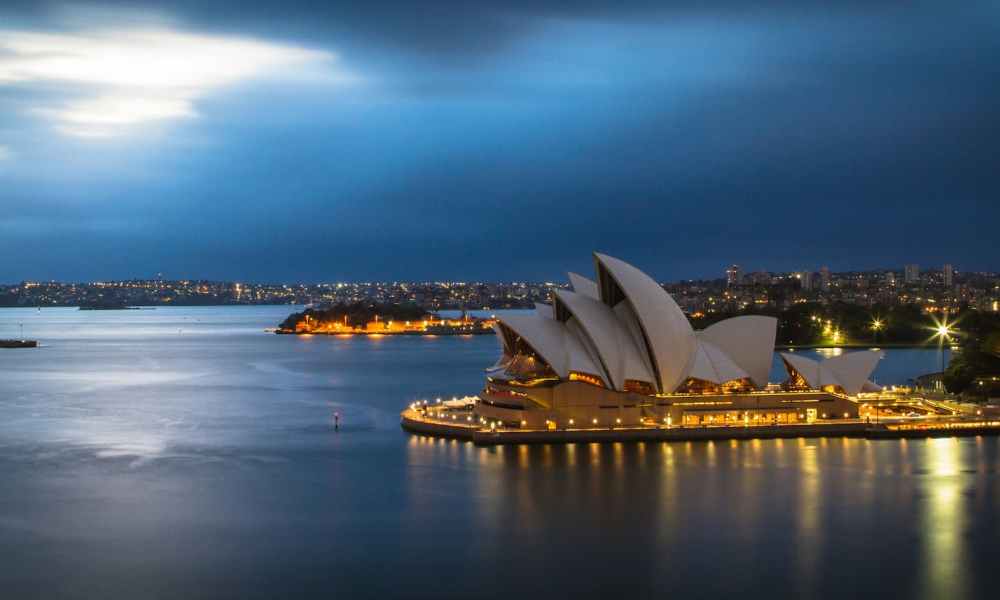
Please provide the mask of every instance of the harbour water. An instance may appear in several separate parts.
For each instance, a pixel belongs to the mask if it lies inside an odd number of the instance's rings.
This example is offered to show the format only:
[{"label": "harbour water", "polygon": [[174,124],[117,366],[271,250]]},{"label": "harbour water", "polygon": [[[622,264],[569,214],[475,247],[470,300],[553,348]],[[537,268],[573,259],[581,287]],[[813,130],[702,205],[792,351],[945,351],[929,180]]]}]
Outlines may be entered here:
[{"label": "harbour water", "polygon": [[[831,439],[478,448],[466,443],[411,436],[399,430],[398,410],[415,399],[476,393],[499,348],[492,336],[351,338],[276,336],[265,333],[294,307],[171,308],[137,311],[0,309],[0,337],[15,336],[20,322],[40,349],[0,351],[0,596],[14,598],[274,598],[306,593],[342,597],[479,597],[603,595],[662,596],[977,598],[991,596],[1000,544],[1000,447],[995,437],[911,441]],[[892,349],[875,372],[880,384],[900,384],[947,361],[947,351]],[[341,413],[341,430],[333,431],[333,412]]]}]

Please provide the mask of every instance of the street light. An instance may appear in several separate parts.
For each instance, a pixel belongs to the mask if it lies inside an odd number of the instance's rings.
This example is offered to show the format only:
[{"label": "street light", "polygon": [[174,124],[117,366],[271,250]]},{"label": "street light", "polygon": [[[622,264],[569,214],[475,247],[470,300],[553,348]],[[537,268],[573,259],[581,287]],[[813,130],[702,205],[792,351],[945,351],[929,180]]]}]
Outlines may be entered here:
[{"label": "street light", "polygon": [[944,372],[943,359],[943,346],[944,342],[949,340],[956,332],[948,322],[946,315],[941,321],[934,319],[935,326],[931,329],[934,331],[934,337],[938,339],[939,372]]},{"label": "street light", "polygon": [[948,321],[946,315],[943,320],[939,321],[934,318],[934,327],[931,328],[934,332],[934,337],[939,338],[942,342],[947,339],[950,339],[956,332]]},{"label": "street light", "polygon": [[870,327],[873,332],[873,341],[877,341],[877,335],[885,326],[884,322],[877,317],[876,317],[871,321]]}]

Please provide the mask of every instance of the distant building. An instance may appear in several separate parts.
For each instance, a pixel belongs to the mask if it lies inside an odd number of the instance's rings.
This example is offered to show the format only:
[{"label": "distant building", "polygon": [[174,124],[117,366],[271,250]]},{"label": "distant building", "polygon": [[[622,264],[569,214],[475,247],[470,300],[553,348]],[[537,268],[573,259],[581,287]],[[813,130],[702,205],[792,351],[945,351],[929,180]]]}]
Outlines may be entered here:
[{"label": "distant building", "polygon": [[733,264],[726,271],[726,276],[727,286],[731,287],[740,285],[742,281],[741,269],[739,265]]},{"label": "distant building", "polygon": [[905,283],[910,284],[919,283],[920,279],[920,272],[919,265],[915,264],[907,264],[904,268],[904,279]]},{"label": "distant building", "polygon": [[810,271],[802,271],[795,274],[796,278],[799,280],[801,289],[804,291],[808,291],[812,289],[812,277],[813,273]]},{"label": "distant building", "polygon": [[822,291],[828,291],[830,287],[830,272],[828,266],[822,266],[820,269],[820,283]]},{"label": "distant building", "polygon": [[953,265],[949,264],[945,264],[943,268],[943,273],[944,285],[949,287],[953,286],[953,280],[954,272]]}]

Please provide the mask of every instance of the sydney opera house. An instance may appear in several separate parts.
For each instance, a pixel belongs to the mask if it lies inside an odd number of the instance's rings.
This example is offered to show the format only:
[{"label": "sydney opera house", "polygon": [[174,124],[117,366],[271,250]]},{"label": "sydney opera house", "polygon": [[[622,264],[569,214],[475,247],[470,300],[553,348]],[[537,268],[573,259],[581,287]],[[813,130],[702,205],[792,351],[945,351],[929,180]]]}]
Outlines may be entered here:
[{"label": "sydney opera house", "polygon": [[818,362],[793,353],[780,354],[788,379],[771,384],[768,379],[774,359],[777,319],[763,316],[742,316],[724,320],[697,332],[672,297],[648,275],[624,261],[595,252],[595,280],[570,273],[571,290],[557,291],[551,305],[538,305],[531,314],[501,317],[495,327],[503,355],[490,370],[474,412],[481,421],[504,426],[553,429],[634,427],[644,425],[742,425],[804,423],[858,416],[858,393],[879,390],[869,379],[882,353],[862,350]]}]

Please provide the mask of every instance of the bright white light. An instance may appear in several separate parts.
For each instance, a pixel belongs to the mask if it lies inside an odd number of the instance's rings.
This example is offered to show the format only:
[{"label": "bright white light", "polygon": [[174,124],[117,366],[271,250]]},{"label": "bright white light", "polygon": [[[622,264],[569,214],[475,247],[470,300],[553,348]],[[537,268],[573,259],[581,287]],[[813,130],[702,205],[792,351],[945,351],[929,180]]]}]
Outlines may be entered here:
[{"label": "bright white light", "polygon": [[[0,88],[6,84],[72,84],[81,96],[59,104],[35,107],[33,112],[53,119],[62,132],[77,135],[116,135],[125,127],[146,122],[197,116],[194,101],[215,89],[278,71],[286,74],[319,65],[326,66],[336,58],[332,53],[241,38],[190,34],[164,29],[106,30],[81,33],[53,34],[0,30]],[[340,80],[350,79],[341,73]]]}]

